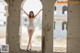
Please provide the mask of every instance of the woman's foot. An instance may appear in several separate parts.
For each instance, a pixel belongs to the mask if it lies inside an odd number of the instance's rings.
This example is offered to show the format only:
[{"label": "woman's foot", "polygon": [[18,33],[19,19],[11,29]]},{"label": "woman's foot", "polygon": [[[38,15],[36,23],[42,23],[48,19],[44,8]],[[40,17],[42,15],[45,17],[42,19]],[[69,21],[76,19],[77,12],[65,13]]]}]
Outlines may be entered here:
[{"label": "woman's foot", "polygon": [[27,51],[32,49],[30,48],[31,49],[27,49]]},{"label": "woman's foot", "polygon": [[28,49],[27,47],[27,50],[31,50],[32,48],[32,47],[31,45]]}]

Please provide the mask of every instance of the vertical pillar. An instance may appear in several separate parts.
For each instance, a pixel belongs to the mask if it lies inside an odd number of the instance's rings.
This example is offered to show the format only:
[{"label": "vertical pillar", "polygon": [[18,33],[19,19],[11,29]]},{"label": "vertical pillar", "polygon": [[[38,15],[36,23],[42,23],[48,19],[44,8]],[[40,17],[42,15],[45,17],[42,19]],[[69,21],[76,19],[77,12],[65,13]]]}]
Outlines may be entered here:
[{"label": "vertical pillar", "polygon": [[54,12],[53,14],[53,8],[55,1],[56,0],[42,0],[43,8],[43,12],[42,25],[42,53],[53,53],[53,16]]},{"label": "vertical pillar", "polygon": [[19,33],[20,19],[20,12],[21,4],[22,0],[7,0],[8,4],[8,11],[9,15],[7,19],[7,42],[9,45],[9,53],[21,53],[19,51],[20,47],[19,42]]},{"label": "vertical pillar", "polygon": [[[68,39],[66,40],[68,40],[67,44],[68,42],[67,46],[68,48],[66,49],[68,49],[67,53],[80,53],[80,4],[75,3],[74,4],[70,3],[68,8]],[[77,2],[78,1],[80,3],[80,0],[73,0],[69,0],[69,3],[70,1]]]}]

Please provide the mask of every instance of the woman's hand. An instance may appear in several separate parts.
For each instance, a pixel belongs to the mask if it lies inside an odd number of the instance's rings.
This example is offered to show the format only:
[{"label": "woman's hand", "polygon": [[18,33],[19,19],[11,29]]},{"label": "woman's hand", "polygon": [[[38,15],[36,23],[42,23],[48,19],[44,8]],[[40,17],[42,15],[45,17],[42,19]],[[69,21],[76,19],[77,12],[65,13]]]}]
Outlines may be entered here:
[{"label": "woman's hand", "polygon": [[36,17],[43,9],[38,10],[40,11],[34,16]]},{"label": "woman's hand", "polygon": [[42,8],[41,10],[43,10]]}]

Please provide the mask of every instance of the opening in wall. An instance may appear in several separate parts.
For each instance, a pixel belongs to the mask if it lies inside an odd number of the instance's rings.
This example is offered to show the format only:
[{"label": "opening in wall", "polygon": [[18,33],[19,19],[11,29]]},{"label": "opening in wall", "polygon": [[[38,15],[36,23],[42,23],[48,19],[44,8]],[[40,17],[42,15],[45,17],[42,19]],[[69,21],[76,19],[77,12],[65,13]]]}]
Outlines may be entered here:
[{"label": "opening in wall", "polygon": [[[8,49],[7,45],[8,46],[6,43],[6,34],[7,22],[7,3],[3,0],[1,0],[0,3],[0,8],[1,6],[0,11],[0,52],[7,52],[8,50],[7,49]],[[6,49],[6,50],[2,50],[2,49]],[[4,47],[5,47],[7,48],[3,48]]]},{"label": "opening in wall", "polygon": [[[64,3],[64,4],[58,4],[58,3],[55,3],[55,6],[56,6],[56,12],[59,12],[56,14],[54,13],[54,21],[55,21],[54,27],[55,26],[55,30],[53,28],[54,32],[53,32],[53,52],[67,52],[67,6],[69,5],[67,3]],[[57,0],[56,2],[58,2],[59,1],[60,2],[61,0]],[[62,1],[63,1],[63,0]]]},{"label": "opening in wall", "polygon": [[[36,51],[41,51],[42,49],[41,50],[42,46],[41,47],[42,43],[42,4],[40,0],[34,0],[36,1],[32,0],[26,0],[22,2],[21,9],[21,17],[20,24],[21,22],[20,27],[20,48],[25,50],[29,49],[28,50],[30,49]],[[32,36],[31,40],[30,44],[31,43],[30,45],[28,44],[30,40],[30,37]],[[28,46],[29,46],[29,47],[28,48]]]}]

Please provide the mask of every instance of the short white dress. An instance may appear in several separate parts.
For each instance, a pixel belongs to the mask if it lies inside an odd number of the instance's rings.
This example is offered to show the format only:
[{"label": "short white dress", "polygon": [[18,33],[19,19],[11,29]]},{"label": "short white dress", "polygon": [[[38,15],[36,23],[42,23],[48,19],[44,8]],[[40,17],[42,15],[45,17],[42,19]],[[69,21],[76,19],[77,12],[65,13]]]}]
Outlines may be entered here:
[{"label": "short white dress", "polygon": [[35,29],[34,20],[34,18],[29,18],[29,20],[28,29],[33,30]]}]

